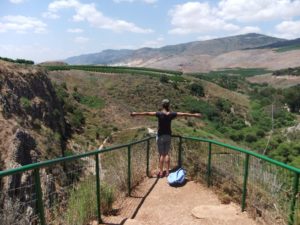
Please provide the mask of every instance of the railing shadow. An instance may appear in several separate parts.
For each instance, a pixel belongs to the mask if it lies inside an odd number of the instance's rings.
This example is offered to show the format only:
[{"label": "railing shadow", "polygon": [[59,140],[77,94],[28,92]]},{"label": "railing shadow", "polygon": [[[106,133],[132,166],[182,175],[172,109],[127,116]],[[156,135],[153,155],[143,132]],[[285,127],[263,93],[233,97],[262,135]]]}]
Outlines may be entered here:
[{"label": "railing shadow", "polygon": [[132,219],[134,219],[136,216],[139,210],[143,204],[146,199],[152,191],[156,185],[159,179],[160,178],[156,178],[155,182],[153,183],[149,190],[142,199],[141,201],[134,212],[131,218]]},{"label": "railing shadow", "polygon": [[103,223],[100,224],[107,225],[121,225],[125,224],[128,219],[134,219],[138,213],[140,209],[143,205],[145,201],[151,192],[152,192],[159,180],[159,178],[146,178],[149,179],[155,179],[155,181],[151,185],[147,191],[141,196],[138,193],[137,195],[133,194],[127,198],[140,199],[141,199],[138,205],[135,207],[134,208],[133,212],[129,213],[132,215],[124,218],[119,222],[109,222],[104,221],[107,219],[104,219]]}]

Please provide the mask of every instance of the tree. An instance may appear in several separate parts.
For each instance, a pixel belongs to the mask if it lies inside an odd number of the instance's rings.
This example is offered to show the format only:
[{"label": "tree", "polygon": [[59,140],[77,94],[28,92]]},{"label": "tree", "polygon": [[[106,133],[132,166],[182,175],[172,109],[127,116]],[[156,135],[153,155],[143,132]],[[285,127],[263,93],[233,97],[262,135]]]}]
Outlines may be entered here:
[{"label": "tree", "polygon": [[292,113],[293,112],[299,112],[300,108],[300,85],[299,85],[292,87],[286,90],[284,94],[285,98],[285,101],[288,105]]}]

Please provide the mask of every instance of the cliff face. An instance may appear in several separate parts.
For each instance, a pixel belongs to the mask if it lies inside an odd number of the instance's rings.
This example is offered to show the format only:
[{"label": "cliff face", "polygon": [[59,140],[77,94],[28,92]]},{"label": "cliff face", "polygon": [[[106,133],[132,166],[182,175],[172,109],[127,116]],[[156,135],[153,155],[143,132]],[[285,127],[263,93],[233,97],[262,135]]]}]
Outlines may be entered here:
[{"label": "cliff face", "polygon": [[[64,143],[66,139],[66,124],[64,119],[64,115],[62,107],[57,97],[54,89],[44,70],[33,66],[24,66],[0,61],[0,140],[0,159],[3,163],[0,169],[5,169],[27,164],[37,160],[50,158],[62,155],[64,150]],[[16,163],[19,165],[14,165]]]},{"label": "cliff face", "polygon": [[[49,79],[46,71],[35,66],[27,66],[4,62],[0,60],[0,170],[10,169],[18,167],[47,159],[50,159],[62,156],[64,153],[67,132],[63,109],[61,104]],[[35,191],[32,171],[27,171],[0,179],[0,224],[28,224],[32,222],[36,212],[36,204],[33,200]],[[53,176],[52,172],[45,169],[40,170],[43,193],[47,196],[56,191],[55,184],[47,179]],[[57,165],[58,174],[63,174],[63,169]],[[65,176],[60,176],[60,180],[63,181],[67,179]]]}]

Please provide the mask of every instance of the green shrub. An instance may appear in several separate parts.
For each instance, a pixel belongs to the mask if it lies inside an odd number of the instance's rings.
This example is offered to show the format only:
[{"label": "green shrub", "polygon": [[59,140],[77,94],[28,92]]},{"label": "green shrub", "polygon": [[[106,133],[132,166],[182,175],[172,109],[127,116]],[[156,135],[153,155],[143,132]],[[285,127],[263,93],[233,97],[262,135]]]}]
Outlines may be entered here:
[{"label": "green shrub", "polygon": [[246,127],[246,126],[243,120],[242,119],[238,119],[234,121],[231,125],[232,128],[236,130],[240,130],[245,127]]},{"label": "green shrub", "polygon": [[169,79],[167,75],[162,75],[160,78],[160,82],[163,83],[168,83],[169,81]]},{"label": "green shrub", "polygon": [[201,113],[207,118],[210,120],[214,121],[218,121],[219,119],[219,114],[215,106],[208,103],[202,100],[199,100],[192,97],[189,97],[185,98],[183,103],[184,107],[185,110],[194,113]]},{"label": "green shrub", "polygon": [[90,108],[99,109],[103,107],[104,105],[104,101],[101,99],[95,96],[82,96],[80,100],[80,103],[89,107]]},{"label": "green shrub", "polygon": [[295,112],[299,113],[300,107],[300,93],[299,88],[300,90],[300,85],[299,85],[292,87],[285,90],[284,92],[285,102],[287,102],[288,105],[291,111],[291,112]]},{"label": "green shrub", "polygon": [[75,108],[72,114],[70,114],[70,123],[72,127],[77,128],[81,128],[81,127],[85,122],[85,118],[82,111],[78,108]]},{"label": "green shrub", "polygon": [[225,111],[223,112],[230,113],[231,111],[231,107],[232,105],[230,101],[223,99],[219,98],[216,103],[216,107],[221,111]]},{"label": "green shrub", "polygon": [[20,101],[21,106],[27,110],[27,109],[31,108],[31,102],[28,98],[24,97],[22,97],[21,96]]},{"label": "green shrub", "polygon": [[202,85],[198,83],[192,83],[189,87],[190,90],[193,95],[203,97],[205,96],[204,89]]},{"label": "green shrub", "polygon": [[76,91],[72,93],[72,97],[78,102],[80,102],[80,101],[82,97],[81,93],[80,95],[79,92]]},{"label": "green shrub", "polygon": [[242,141],[244,139],[244,135],[241,133],[235,132],[229,135],[229,137],[234,141]]},{"label": "green shrub", "polygon": [[256,136],[257,136],[261,138],[265,136],[265,132],[263,130],[259,130],[256,132]]},{"label": "green shrub", "polygon": [[73,94],[72,95],[75,100],[81,104],[88,106],[90,108],[99,109],[103,107],[104,105],[104,100],[101,99],[96,96],[91,96],[83,95],[78,92],[73,92]]},{"label": "green shrub", "polygon": [[257,141],[257,137],[255,135],[251,134],[247,134],[245,137],[245,141],[249,142],[249,143]]},{"label": "green shrub", "polygon": [[59,85],[55,83],[53,85],[57,96],[60,102],[64,104],[66,101],[67,103],[67,99],[69,96],[68,92],[65,90],[67,90],[66,85],[64,82],[63,84]]}]

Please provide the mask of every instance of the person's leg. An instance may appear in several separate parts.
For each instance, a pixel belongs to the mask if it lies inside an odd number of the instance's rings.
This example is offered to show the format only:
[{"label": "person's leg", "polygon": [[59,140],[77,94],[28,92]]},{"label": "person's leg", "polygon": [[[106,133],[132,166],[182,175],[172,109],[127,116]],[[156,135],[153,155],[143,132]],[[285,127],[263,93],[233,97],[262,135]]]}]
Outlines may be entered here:
[{"label": "person's leg", "polygon": [[164,157],[165,159],[164,155],[160,154],[159,161],[159,176],[162,176],[163,175],[163,171]]},{"label": "person's leg", "polygon": [[159,153],[159,163],[157,164],[159,164],[158,168],[159,166],[159,171],[158,176],[161,177],[162,177],[163,173],[163,165],[164,161],[163,150],[164,152],[163,138],[161,136],[157,136],[156,138],[158,151]]},{"label": "person's leg", "polygon": [[170,175],[169,174],[170,166],[170,158],[169,153],[171,145],[171,136],[167,135],[169,136],[166,136],[166,139],[164,145],[165,155],[164,159],[166,166],[166,176]]},{"label": "person's leg", "polygon": [[169,154],[166,154],[164,158],[165,159],[166,167],[166,176],[170,175],[169,174],[170,164],[170,159]]}]

